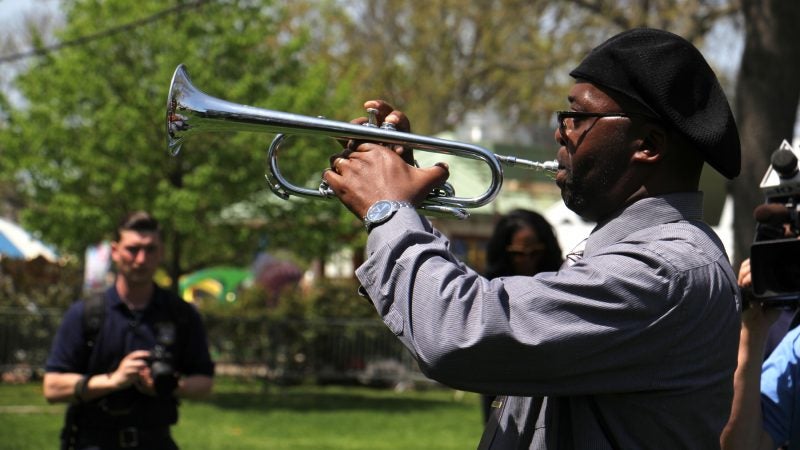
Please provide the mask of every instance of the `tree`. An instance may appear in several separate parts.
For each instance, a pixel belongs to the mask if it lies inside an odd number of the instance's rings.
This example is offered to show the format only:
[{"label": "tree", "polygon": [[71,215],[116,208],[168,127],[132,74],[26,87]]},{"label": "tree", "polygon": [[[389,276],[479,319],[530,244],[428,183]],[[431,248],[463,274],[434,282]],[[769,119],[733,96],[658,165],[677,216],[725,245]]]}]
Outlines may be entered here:
[{"label": "tree", "polygon": [[622,2],[615,0],[588,1],[504,0],[482,1],[430,0],[425,2],[386,0],[350,3],[351,15],[338,17],[339,34],[344,38],[343,50],[331,57],[330,65],[359,66],[357,84],[353,86],[354,94],[363,98],[386,98],[411,116],[416,133],[430,134],[448,130],[463,119],[466,112],[492,107],[506,113],[510,124],[550,123],[552,111],[563,107],[571,79],[567,74],[589,50],[616,32],[639,26],[659,27],[671,30],[699,44],[717,20],[736,14],[735,5],[726,0],[633,0]]},{"label": "tree", "polygon": [[[117,27],[123,30],[36,59],[15,84],[28,101],[23,108],[0,102],[0,144],[4,153],[3,170],[13,173],[28,206],[22,220],[62,248],[77,252],[101,237],[124,209],[146,208],[167,219],[173,275],[210,262],[245,262],[263,242],[291,250],[308,260],[363,240],[353,218],[336,202],[279,202],[263,187],[264,157],[268,137],[250,134],[213,134],[188,140],[180,158],[169,158],[164,149],[163,100],[167,81],[177,63],[186,62],[196,85],[214,96],[260,107],[344,120],[359,114],[361,100],[386,97],[410,115],[416,133],[432,134],[451,129],[470,111],[493,107],[507,115],[510,124],[550,123],[552,111],[562,107],[571,80],[567,74],[588,51],[613,33],[636,26],[652,26],[671,30],[700,45],[716,22],[740,14],[738,0],[575,0],[559,2],[540,0],[331,1],[317,0],[282,2],[237,0],[181,2],[167,15],[161,1],[110,0],[106,1],[72,0],[64,4],[68,24],[59,36],[63,43]],[[751,206],[761,200],[755,188],[775,145],[790,134],[797,102],[795,43],[785,35],[797,12],[793,3],[774,0],[744,0],[748,42],[735,100],[743,141],[744,173],[734,185],[734,194],[751,200],[737,206],[737,256],[752,237]],[[286,171],[313,187],[326,161],[306,150],[323,145],[294,139],[286,154]],[[122,28],[132,17],[143,23]],[[785,57],[767,58],[773,48]]]},{"label": "tree", "polygon": [[[269,233],[291,233],[293,239],[275,238],[304,256],[325,254],[333,244],[303,236],[319,234],[314,228],[284,227],[286,206],[267,206],[265,226],[255,229],[222,220],[221,210],[264,189],[264,158],[269,136],[254,134],[210,134],[187,141],[180,156],[172,159],[166,151],[165,106],[168,82],[176,65],[186,63],[197,86],[226,100],[280,110],[321,115],[342,109],[343,96],[324,65],[315,63],[305,50],[310,37],[306,22],[295,16],[299,3],[243,0],[182,2],[169,9],[159,0],[76,0],[63,2],[67,25],[58,34],[61,42],[77,43],[37,58],[13,82],[26,100],[23,106],[4,105],[6,119],[0,137],[4,159],[13,163],[16,179],[26,195],[22,221],[64,251],[81,255],[86,246],[108,236],[122,213],[136,209],[150,210],[163,221],[168,245],[169,271],[173,278],[197,267],[225,262],[247,264]],[[323,221],[332,233],[346,235],[353,223],[339,220],[345,209],[334,203],[319,202],[302,209],[291,210],[306,222]],[[294,158],[300,167],[307,159],[301,152]]]},{"label": "tree", "polygon": [[[39,46],[53,43],[53,37],[48,34],[46,30],[51,30],[58,22],[55,16],[51,11],[30,9],[24,16],[22,21],[3,23],[5,35],[0,35],[0,55],[4,56],[3,63],[3,70],[0,70],[0,134],[4,130],[7,124],[6,120],[14,95],[11,83],[15,74],[23,67],[22,58],[8,58],[4,55],[23,55],[27,41]],[[18,213],[23,206],[21,194],[18,190],[13,176],[17,166],[6,157],[0,159],[0,216],[9,218],[16,221]]]},{"label": "tree", "polygon": [[800,99],[800,42],[794,34],[794,26],[800,22],[800,3],[777,0],[742,0],[745,29],[745,46],[736,89],[736,110],[743,151],[742,174],[733,184],[732,191],[736,200],[734,223],[737,259],[741,260],[748,256],[755,229],[752,209],[765,199],[758,188],[769,163],[771,153],[786,139],[791,142],[797,117],[798,103]]},{"label": "tree", "polygon": [[544,110],[541,106],[549,99],[547,86],[559,80],[550,78],[551,69],[559,64],[557,57],[560,46],[542,20],[542,11],[546,9],[546,1],[501,0],[492,2],[478,1],[433,0],[424,2],[379,0],[356,3],[349,10],[352,14],[338,18],[339,35],[348,36],[341,52],[344,56],[335,55],[329,62],[337,67],[343,64],[359,66],[354,94],[363,98],[385,98],[406,111],[413,120],[414,131],[421,134],[431,134],[451,129],[469,111],[484,108],[488,102],[511,104],[510,98],[515,98],[517,106],[524,103],[526,112]]}]

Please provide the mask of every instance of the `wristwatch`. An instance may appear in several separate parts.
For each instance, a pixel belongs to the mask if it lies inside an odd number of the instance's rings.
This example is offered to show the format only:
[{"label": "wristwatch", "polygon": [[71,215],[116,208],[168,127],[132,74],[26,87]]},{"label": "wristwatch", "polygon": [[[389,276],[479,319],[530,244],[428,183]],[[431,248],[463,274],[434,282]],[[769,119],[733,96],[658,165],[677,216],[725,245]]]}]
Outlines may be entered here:
[{"label": "wristwatch", "polygon": [[368,232],[369,231],[376,226],[389,220],[397,210],[404,207],[414,209],[415,207],[410,203],[404,201],[386,200],[379,200],[370,206],[364,218],[364,224]]}]

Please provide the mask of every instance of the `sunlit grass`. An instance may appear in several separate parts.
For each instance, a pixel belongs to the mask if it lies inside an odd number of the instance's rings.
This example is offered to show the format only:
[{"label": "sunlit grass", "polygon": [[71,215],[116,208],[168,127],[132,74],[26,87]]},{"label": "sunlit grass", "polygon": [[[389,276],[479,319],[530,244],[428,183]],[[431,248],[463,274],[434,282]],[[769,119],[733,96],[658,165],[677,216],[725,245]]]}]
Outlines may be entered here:
[{"label": "sunlit grass", "polygon": [[[173,429],[176,440],[183,449],[386,449],[457,449],[474,448],[479,440],[481,428],[477,394],[465,394],[442,388],[433,388],[402,392],[361,387],[323,386],[304,386],[282,387],[258,381],[236,381],[222,379],[217,382],[214,395],[206,401],[185,401],[181,407],[179,424]],[[48,405],[42,397],[40,384],[0,385],[0,448],[11,450],[36,450],[55,447],[63,419],[64,405]]]}]

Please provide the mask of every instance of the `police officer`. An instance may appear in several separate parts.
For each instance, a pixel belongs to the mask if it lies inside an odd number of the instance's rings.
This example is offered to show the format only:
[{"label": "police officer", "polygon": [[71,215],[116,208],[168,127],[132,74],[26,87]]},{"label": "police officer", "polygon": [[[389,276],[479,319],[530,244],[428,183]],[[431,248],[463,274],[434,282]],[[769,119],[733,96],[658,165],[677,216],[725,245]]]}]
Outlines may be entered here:
[{"label": "police officer", "polygon": [[116,231],[111,254],[117,270],[115,282],[107,291],[75,303],[68,309],[54,339],[44,378],[44,396],[50,402],[69,402],[61,439],[63,449],[150,449],[169,450],[178,448],[170,434],[170,426],[177,422],[178,398],[200,398],[210,393],[213,385],[214,365],[210,358],[204,326],[197,311],[174,294],[157,286],[152,278],[162,259],[163,245],[159,222],[145,212],[134,212],[123,218]]}]

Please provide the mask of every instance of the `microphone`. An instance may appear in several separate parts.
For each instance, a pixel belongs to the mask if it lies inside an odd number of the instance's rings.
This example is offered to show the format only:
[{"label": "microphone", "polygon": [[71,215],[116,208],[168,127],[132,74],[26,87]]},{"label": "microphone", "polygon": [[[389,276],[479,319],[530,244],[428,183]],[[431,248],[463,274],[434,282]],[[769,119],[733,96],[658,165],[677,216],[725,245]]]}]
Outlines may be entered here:
[{"label": "microphone", "polygon": [[754,218],[758,224],[756,228],[756,240],[758,241],[790,238],[798,236],[798,207],[788,207],[779,203],[766,203],[756,207],[753,212]]},{"label": "microphone", "polygon": [[765,224],[779,225],[784,223],[788,223],[792,221],[792,215],[796,216],[796,211],[790,211],[785,205],[777,203],[766,203],[756,207],[753,212],[754,218],[757,222]]}]

